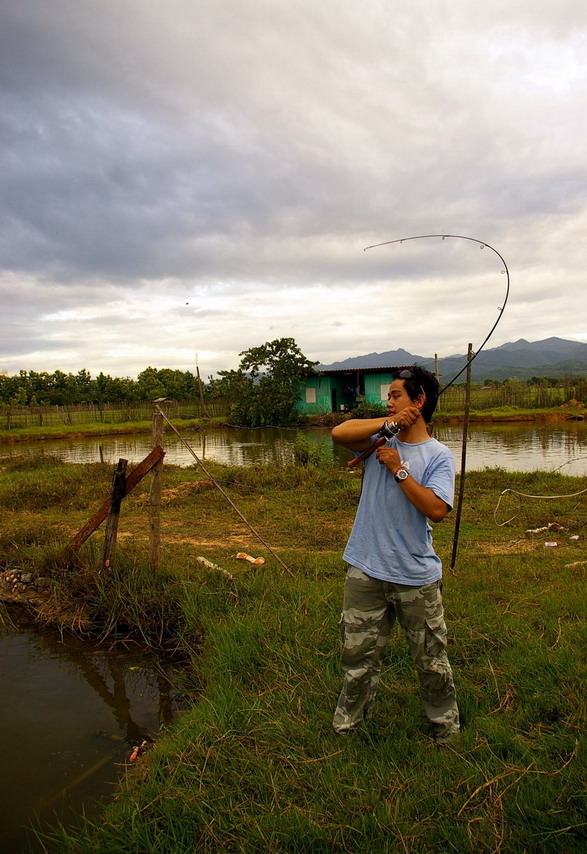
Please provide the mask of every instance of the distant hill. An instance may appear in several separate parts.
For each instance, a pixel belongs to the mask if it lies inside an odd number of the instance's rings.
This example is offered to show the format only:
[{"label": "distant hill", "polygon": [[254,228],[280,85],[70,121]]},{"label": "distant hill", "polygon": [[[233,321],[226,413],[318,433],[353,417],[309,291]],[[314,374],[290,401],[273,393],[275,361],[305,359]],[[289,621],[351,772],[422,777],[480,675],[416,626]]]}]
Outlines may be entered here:
[{"label": "distant hill", "polygon": [[[587,344],[554,337],[531,343],[523,339],[482,351],[472,364],[472,381],[492,379],[501,381],[514,377],[527,380],[534,376],[563,377],[571,375],[587,377]],[[328,365],[318,365],[318,370],[333,369],[352,369],[372,367],[385,367],[415,363],[434,371],[434,358],[419,356],[400,349],[354,357]],[[439,359],[440,380],[447,383],[466,363],[466,354],[457,354]]]}]

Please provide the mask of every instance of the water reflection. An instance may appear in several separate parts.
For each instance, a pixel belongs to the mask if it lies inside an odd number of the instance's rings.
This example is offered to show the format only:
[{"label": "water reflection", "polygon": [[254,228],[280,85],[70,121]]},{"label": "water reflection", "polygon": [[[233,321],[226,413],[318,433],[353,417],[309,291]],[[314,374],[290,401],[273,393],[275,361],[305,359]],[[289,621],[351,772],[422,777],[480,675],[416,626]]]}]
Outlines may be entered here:
[{"label": "water reflection", "polygon": [[[554,424],[526,423],[511,424],[472,424],[469,431],[467,458],[467,470],[499,466],[509,470],[528,471],[542,469],[578,476],[587,475],[587,434],[584,422],[562,422]],[[202,460],[209,459],[232,465],[282,464],[293,460],[294,430],[264,428],[258,430],[237,428],[204,433],[185,432],[183,436]],[[54,454],[67,462],[82,463],[97,462],[101,458],[114,465],[121,456],[133,464],[144,458],[151,449],[149,436],[142,435],[14,444],[2,446],[2,454]],[[166,463],[183,466],[193,465],[195,460],[173,432],[165,434]],[[460,468],[462,427],[440,424],[435,427],[435,436],[450,447]],[[310,441],[325,443],[332,448],[328,429],[307,431]],[[332,449],[337,458],[343,466],[350,455],[342,449]]]},{"label": "water reflection", "polygon": [[[566,422],[562,424],[509,424],[473,426],[469,429],[467,445],[467,470],[499,466],[507,470],[530,471],[537,470],[558,471],[563,474],[581,476],[587,475],[587,435],[584,422]],[[438,425],[435,431],[435,436],[450,447],[460,465],[462,428],[456,426]]]},{"label": "water reflection", "polygon": [[24,828],[38,822],[73,821],[83,808],[86,814],[109,795],[133,746],[153,737],[162,725],[170,723],[176,710],[174,693],[169,681],[152,660],[142,655],[88,649],[87,644],[5,623],[0,629],[0,671],[3,699],[0,709],[0,749],[2,756],[2,781],[0,785],[0,852],[6,854],[24,850],[25,841],[31,837]]}]

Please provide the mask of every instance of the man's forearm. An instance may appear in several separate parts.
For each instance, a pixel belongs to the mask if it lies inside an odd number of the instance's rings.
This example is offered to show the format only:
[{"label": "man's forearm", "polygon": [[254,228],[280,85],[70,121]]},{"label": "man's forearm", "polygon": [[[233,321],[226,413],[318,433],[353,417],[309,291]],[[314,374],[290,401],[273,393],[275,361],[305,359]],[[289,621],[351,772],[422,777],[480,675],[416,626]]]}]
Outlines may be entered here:
[{"label": "man's forearm", "polygon": [[[418,483],[408,471],[408,476],[404,479],[397,481],[407,499],[422,513],[432,521],[437,522],[441,521],[449,510],[448,505],[429,488]],[[391,477],[395,477],[399,469],[403,467],[401,458],[398,449],[384,446],[376,451],[378,462],[386,467]]]},{"label": "man's forearm", "polygon": [[376,418],[374,419],[352,419],[344,422],[334,427],[331,433],[332,438],[335,443],[353,450],[362,450],[368,447],[370,438],[380,430],[387,418]]},{"label": "man's forearm", "polygon": [[430,488],[422,486],[410,476],[399,484],[404,494],[408,499],[421,513],[434,522],[440,522],[446,515],[449,509],[446,503],[435,494]]}]

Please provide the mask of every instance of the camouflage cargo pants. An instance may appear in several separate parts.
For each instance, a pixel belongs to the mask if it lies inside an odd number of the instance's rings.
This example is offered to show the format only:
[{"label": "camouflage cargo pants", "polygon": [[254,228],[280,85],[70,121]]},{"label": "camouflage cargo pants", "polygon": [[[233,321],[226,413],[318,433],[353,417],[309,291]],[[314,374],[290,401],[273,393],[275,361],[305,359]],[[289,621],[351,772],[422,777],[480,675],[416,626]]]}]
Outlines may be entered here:
[{"label": "camouflage cargo pants", "polygon": [[459,716],[452,673],[446,652],[447,634],[443,611],[440,581],[419,588],[381,581],[368,576],[356,567],[349,567],[345,582],[341,663],[344,674],[344,682],[334,715],[333,726],[337,732],[344,732],[353,728],[367,715],[378,686],[383,653],[387,645],[396,617],[405,635],[418,675],[423,708],[431,724],[434,737],[440,742],[459,730]]}]

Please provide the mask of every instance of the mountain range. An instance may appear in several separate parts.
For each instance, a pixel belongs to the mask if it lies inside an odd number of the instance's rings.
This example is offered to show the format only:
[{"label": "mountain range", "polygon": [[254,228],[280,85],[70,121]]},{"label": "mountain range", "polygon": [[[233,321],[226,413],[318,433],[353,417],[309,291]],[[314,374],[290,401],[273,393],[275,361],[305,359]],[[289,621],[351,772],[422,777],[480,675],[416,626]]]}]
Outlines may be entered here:
[{"label": "mountain range", "polygon": [[[566,376],[587,376],[587,344],[555,337],[551,337],[540,341],[532,342],[522,339],[493,348],[482,350],[471,364],[472,381],[481,381],[492,379],[502,381],[510,378],[529,379],[535,376],[542,377],[562,378]],[[372,353],[347,359],[328,365],[317,365],[318,370],[336,370],[384,367],[399,365],[418,364],[434,372],[434,357],[418,356],[400,348],[380,353]],[[466,363],[466,354],[457,354],[439,359],[439,374],[441,382],[448,382]]]}]

